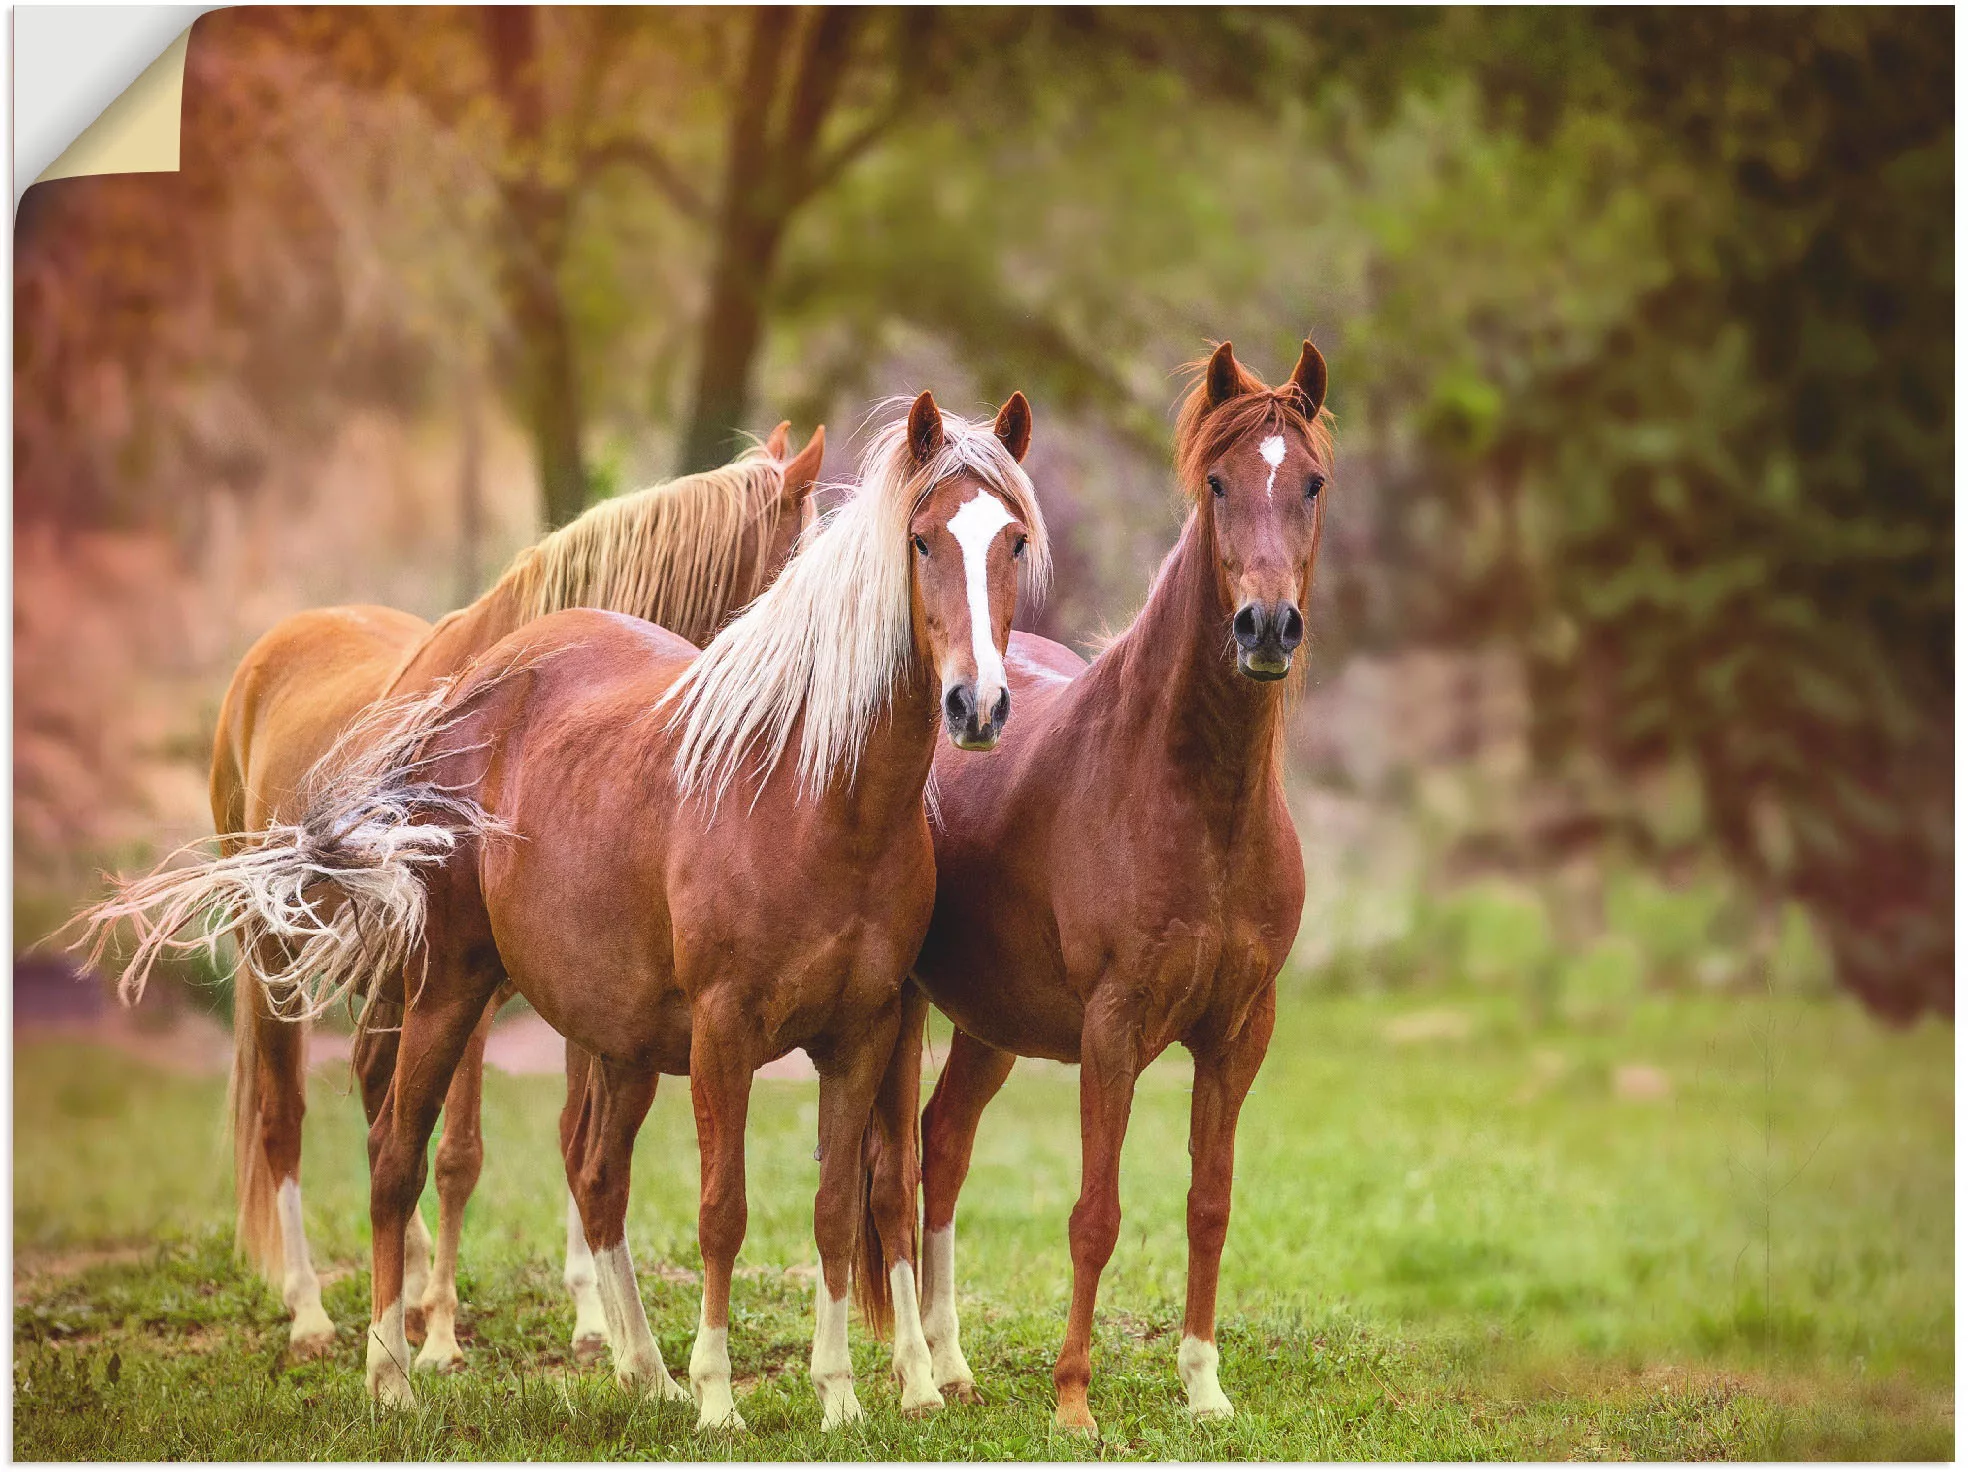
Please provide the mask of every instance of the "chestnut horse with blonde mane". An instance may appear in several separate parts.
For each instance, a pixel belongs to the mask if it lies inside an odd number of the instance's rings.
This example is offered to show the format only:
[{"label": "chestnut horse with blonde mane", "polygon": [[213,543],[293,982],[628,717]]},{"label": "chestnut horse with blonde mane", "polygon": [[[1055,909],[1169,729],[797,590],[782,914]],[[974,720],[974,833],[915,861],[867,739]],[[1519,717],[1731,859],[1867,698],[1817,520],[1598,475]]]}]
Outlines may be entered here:
[{"label": "chestnut horse with blonde mane", "polygon": [[[1175,459],[1191,513],[1138,618],[1089,665],[1061,645],[1023,632],[1012,636],[1006,661],[1019,719],[991,761],[943,751],[935,762],[937,895],[934,916],[913,976],[958,1030],[921,1125],[921,1314],[937,1385],[962,1400],[977,1394],[959,1342],[955,1297],[955,1209],[981,1114],[1021,1054],[1080,1064],[1082,1188],[1071,1218],[1072,1295],[1065,1341],[1055,1366],[1058,1426],[1090,1432],[1091,1335],[1097,1285],[1120,1231],[1119,1163],[1136,1077],[1173,1042],[1194,1056],[1187,1300],[1177,1366],[1193,1414],[1212,1418],[1232,1414],[1217,1377],[1214,1301],[1230,1208],[1236,1118],[1272,1036],[1276,980],[1301,923],[1303,862],[1279,773],[1287,678],[1303,633],[1332,451],[1323,405],[1326,365],[1308,341],[1291,378],[1274,391],[1238,364],[1227,342],[1208,360],[1179,417]],[[916,1109],[925,1003],[912,991],[875,1121],[869,1232],[885,1254],[916,1249]],[[879,1323],[882,1280],[862,1276],[864,1304]]]},{"label": "chestnut horse with blonde mane", "polygon": [[[824,452],[824,427],[790,460],[784,422],[764,442],[729,465],[605,501],[521,553],[483,597],[431,625],[398,610],[365,605],[310,610],[284,620],[251,646],[229,684],[219,716],[211,774],[212,809],[222,853],[237,854],[305,809],[312,775],[332,749],[345,759],[364,715],[382,702],[426,691],[533,618],[567,608],[594,606],[658,622],[699,645],[774,580],[812,516],[811,496]],[[296,1354],[319,1353],[334,1340],[305,1235],[299,1179],[305,1094],[306,1023],[270,998],[259,976],[286,970],[292,955],[270,936],[260,956],[242,956],[235,985],[235,1049],[227,1117],[234,1145],[239,1247],[277,1288],[292,1315],[290,1343]],[[413,1296],[429,1327],[419,1365],[449,1369],[463,1361],[455,1339],[457,1245],[465,1206],[483,1163],[479,1110],[483,1047],[496,1004],[488,1009],[450,1096],[437,1162],[440,1220],[435,1263],[425,1272],[431,1244],[420,1215],[414,1221]],[[376,1026],[360,1033],[354,1062],[372,1119],[393,1072],[395,1032]],[[572,1238],[566,1278],[577,1303],[577,1336],[599,1334],[591,1264]],[[144,941],[169,944],[168,933],[147,926]],[[129,913],[113,904],[99,914],[113,920]],[[146,967],[134,964],[129,975],[140,989]]]},{"label": "chestnut horse with blonde mane", "polygon": [[[995,746],[1008,713],[1004,659],[1021,565],[1041,584],[1048,566],[1043,522],[1020,461],[1030,440],[1029,406],[1015,394],[988,427],[943,414],[927,392],[870,444],[858,489],[804,544],[775,583],[700,652],[665,629],[596,611],[551,614],[493,647],[456,684],[406,706],[400,721],[319,790],[301,824],[262,840],[263,884],[230,886],[212,860],[209,898],[247,936],[296,914],[264,898],[332,877],[347,903],[311,912],[325,949],[299,986],[312,1012],[387,972],[409,987],[391,1082],[371,1129],[372,1315],[365,1377],[383,1402],[411,1403],[403,1298],[406,1228],[424,1179],[427,1144],[449,1083],[491,999],[507,981],[590,1059],[584,1098],[562,1118],[567,1176],[595,1262],[618,1380],[655,1396],[682,1398],[647,1324],[624,1231],[633,1144],[662,1073],[688,1074],[698,1126],[703,1304],[688,1373],[702,1428],[740,1428],[727,1353],[729,1287],[746,1220],[744,1129],[754,1069],[799,1046],[819,1069],[819,1182],[813,1224],[821,1260],[811,1371],[828,1429],[859,1417],[846,1334],[871,1105],[895,1045],[902,986],[931,917],[936,873],[924,792],[941,733],[968,750]],[[905,1411],[940,1405],[915,1309],[914,1268],[899,1251],[885,1263],[885,1286],[901,1310],[895,1357]]]}]

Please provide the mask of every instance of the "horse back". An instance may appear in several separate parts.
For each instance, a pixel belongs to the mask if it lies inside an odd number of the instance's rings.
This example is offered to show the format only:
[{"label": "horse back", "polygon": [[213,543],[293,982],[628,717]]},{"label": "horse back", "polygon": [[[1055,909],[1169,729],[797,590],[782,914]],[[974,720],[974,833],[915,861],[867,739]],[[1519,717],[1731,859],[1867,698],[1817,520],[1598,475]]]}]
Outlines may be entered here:
[{"label": "horse back", "polygon": [[413,615],[377,605],[351,605],[304,611],[281,621],[252,645],[234,672],[223,700],[215,734],[210,791],[216,831],[222,835],[259,830],[288,817],[301,781],[347,727],[381,693],[404,654],[428,634],[430,625]]}]

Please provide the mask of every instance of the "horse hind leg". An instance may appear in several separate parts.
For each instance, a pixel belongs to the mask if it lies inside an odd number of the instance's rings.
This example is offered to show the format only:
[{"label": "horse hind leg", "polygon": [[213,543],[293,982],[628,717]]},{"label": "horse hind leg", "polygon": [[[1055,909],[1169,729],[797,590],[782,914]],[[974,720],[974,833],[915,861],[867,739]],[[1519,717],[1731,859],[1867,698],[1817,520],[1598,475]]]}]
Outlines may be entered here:
[{"label": "horse hind leg", "polygon": [[[368,1005],[367,1022],[354,1041],[353,1068],[361,1091],[366,1120],[373,1127],[389,1095],[394,1076],[403,1016],[400,976],[386,986],[385,994]],[[405,1333],[413,1338],[424,1336],[425,1327],[424,1299],[428,1291],[433,1242],[419,1205],[412,1210],[406,1229],[404,1279]]]},{"label": "horse hind leg", "polygon": [[325,1310],[306,1235],[299,1172],[306,1101],[306,1026],[273,1017],[258,979],[258,971],[249,958],[235,978],[235,1055],[231,1088],[240,1245],[271,1281],[276,1281],[291,1317],[288,1353],[300,1359],[329,1352],[337,1329]]},{"label": "horse hind leg", "polygon": [[[570,1187],[566,1204],[567,1235],[563,1281],[575,1304],[576,1318],[570,1346],[577,1364],[598,1361],[608,1348],[606,1316],[599,1295],[596,1263],[583,1226],[579,1204]],[[589,1055],[572,1041],[565,1042],[567,1095],[559,1123],[563,1159],[579,1159],[574,1143],[586,1126],[589,1081]]]},{"label": "horse hind leg", "polygon": [[[435,1173],[439,1204],[439,1235],[427,1283],[420,1296],[426,1328],[424,1342],[415,1362],[416,1368],[452,1372],[464,1367],[464,1356],[455,1338],[458,1303],[456,1283],[457,1263],[465,1209],[479,1179],[484,1155],[481,1120],[484,1053],[488,1035],[503,997],[495,996],[485,1009],[454,1074],[445,1098],[442,1136],[436,1153]],[[407,1303],[413,1290],[406,1274],[405,1294]]]},{"label": "horse hind leg", "polygon": [[569,1136],[568,1185],[577,1202],[596,1271],[597,1290],[614,1354],[617,1380],[623,1388],[659,1399],[687,1401],[690,1395],[672,1378],[649,1328],[625,1232],[633,1143],[654,1098],[659,1076],[651,1069],[614,1067],[595,1059],[586,1071],[589,1106],[581,1127]]},{"label": "horse hind leg", "polygon": [[718,1023],[702,1011],[693,1019],[691,1089],[700,1150],[699,1242],[703,1266],[703,1292],[698,1329],[689,1364],[690,1384],[699,1404],[698,1430],[745,1431],[745,1423],[734,1404],[728,1346],[729,1298],[732,1271],[746,1231],[745,1132],[754,1060],[741,1027]]},{"label": "horse hind leg", "polygon": [[922,1121],[924,1228],[922,1259],[923,1327],[931,1358],[932,1377],[944,1397],[965,1404],[981,1403],[973,1374],[962,1351],[956,1301],[955,1272],[956,1239],[955,1211],[983,1111],[1003,1086],[1015,1062],[1015,1055],[993,1049],[958,1030],[953,1035],[951,1050]]},{"label": "horse hind leg", "polygon": [[372,1254],[372,1311],[366,1351],[365,1380],[371,1396],[389,1406],[408,1406],[416,1403],[409,1376],[411,1364],[405,1325],[405,1231],[424,1183],[429,1140],[451,1078],[472,1039],[496,984],[496,972],[439,956],[435,945],[423,996],[406,1013],[398,1042],[395,1076],[370,1131]]}]

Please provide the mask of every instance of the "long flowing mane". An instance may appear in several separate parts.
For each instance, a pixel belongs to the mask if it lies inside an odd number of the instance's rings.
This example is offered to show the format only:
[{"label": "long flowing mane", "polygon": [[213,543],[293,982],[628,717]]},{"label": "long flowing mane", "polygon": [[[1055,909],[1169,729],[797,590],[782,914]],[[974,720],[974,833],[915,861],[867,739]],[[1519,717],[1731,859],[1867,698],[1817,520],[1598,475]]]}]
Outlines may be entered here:
[{"label": "long flowing mane", "polygon": [[908,449],[905,417],[897,416],[874,436],[862,457],[858,487],[831,513],[767,591],[713,640],[657,705],[670,707],[669,728],[682,730],[673,771],[683,794],[704,794],[715,809],[749,751],[759,747],[755,775],[769,774],[784,753],[794,726],[804,716],[797,760],[802,793],[817,794],[841,776],[852,782],[862,749],[912,651],[908,524],[921,500],[940,482],[967,470],[1009,501],[1030,532],[1024,572],[1034,595],[1042,591],[1051,571],[1044,523],[1029,479],[986,422],[974,423],[945,411],[943,449],[927,464],[917,465]]},{"label": "long flowing mane", "polygon": [[[764,563],[779,516],[792,514],[781,493],[785,465],[762,446],[754,446],[726,466],[678,478],[600,503],[516,556],[493,589],[511,591],[524,621],[571,608],[595,608],[631,615],[660,625],[699,645],[709,641],[723,615],[757,596],[771,571]],[[757,525],[749,566],[739,566],[745,532]]]}]

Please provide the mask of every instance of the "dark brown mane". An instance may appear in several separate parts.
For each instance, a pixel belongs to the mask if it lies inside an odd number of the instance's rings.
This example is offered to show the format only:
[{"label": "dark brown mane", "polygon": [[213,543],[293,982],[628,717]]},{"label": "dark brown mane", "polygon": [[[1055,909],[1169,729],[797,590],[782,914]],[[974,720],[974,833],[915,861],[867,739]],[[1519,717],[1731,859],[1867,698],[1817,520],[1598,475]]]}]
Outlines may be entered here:
[{"label": "dark brown mane", "polygon": [[1235,444],[1268,428],[1278,432],[1293,430],[1302,435],[1320,464],[1330,469],[1333,451],[1330,413],[1323,408],[1308,416],[1305,395],[1290,381],[1275,391],[1240,363],[1235,363],[1239,393],[1218,405],[1210,405],[1207,384],[1209,356],[1185,365],[1194,377],[1179,414],[1175,435],[1175,465],[1184,494],[1193,501],[1200,501],[1208,468]]}]

